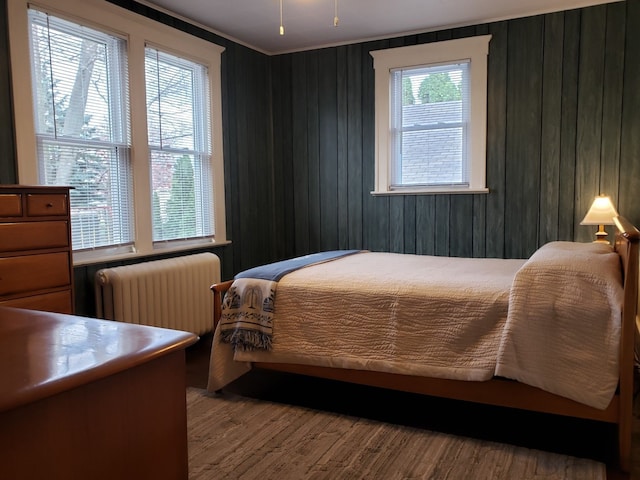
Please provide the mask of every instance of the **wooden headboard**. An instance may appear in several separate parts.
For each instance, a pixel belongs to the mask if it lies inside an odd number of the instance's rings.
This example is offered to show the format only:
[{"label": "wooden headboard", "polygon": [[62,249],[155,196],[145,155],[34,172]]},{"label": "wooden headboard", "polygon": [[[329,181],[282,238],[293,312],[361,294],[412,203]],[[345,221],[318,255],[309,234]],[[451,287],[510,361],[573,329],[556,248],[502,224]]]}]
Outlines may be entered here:
[{"label": "wooden headboard", "polygon": [[[636,325],[636,318],[638,310],[639,294],[638,289],[639,285],[638,280],[640,265],[639,251],[640,231],[624,217],[619,216],[613,219],[617,228],[615,238],[614,249],[620,255],[623,276],[624,292],[623,317],[623,325],[629,324]],[[627,332],[623,331],[623,336],[631,332]],[[634,331],[632,336],[636,337],[637,335]]]}]

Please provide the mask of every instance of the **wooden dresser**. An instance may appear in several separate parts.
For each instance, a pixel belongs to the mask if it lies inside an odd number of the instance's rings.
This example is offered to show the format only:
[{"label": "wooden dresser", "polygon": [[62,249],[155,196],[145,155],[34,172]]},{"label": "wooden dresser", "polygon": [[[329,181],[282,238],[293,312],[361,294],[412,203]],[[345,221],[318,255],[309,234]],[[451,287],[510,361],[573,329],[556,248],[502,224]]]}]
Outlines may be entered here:
[{"label": "wooden dresser", "polygon": [[74,298],[73,293],[73,273],[70,216],[69,187],[10,185],[0,185],[0,306],[7,306],[64,313],[73,313]]},{"label": "wooden dresser", "polygon": [[0,478],[9,480],[188,480],[188,460],[185,349],[199,339],[193,333],[49,312],[0,307]]}]

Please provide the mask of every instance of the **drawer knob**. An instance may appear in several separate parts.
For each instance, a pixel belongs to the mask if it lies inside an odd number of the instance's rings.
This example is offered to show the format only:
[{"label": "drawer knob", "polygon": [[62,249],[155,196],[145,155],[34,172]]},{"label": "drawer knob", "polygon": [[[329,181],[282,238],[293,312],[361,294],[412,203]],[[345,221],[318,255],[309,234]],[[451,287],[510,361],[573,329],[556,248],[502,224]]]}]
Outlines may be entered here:
[{"label": "drawer knob", "polygon": [[47,209],[48,208],[52,208],[53,206],[53,204],[49,202],[49,203],[46,204]]}]

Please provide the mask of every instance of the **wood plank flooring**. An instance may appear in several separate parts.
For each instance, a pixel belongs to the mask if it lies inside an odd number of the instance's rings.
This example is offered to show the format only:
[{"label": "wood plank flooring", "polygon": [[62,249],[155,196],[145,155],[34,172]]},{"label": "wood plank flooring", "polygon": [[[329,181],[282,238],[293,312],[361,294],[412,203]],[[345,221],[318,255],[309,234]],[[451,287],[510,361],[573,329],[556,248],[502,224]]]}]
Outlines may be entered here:
[{"label": "wood plank flooring", "polygon": [[[462,435],[597,460],[612,466],[615,458],[615,427],[603,423],[541,414],[437,398],[426,398],[422,396],[330,381],[265,371],[252,371],[229,385],[226,390],[245,396],[283,403],[295,404],[383,421],[429,429],[456,435]],[[206,388],[211,342],[211,335],[206,335],[196,344],[187,350],[187,385],[198,388]],[[633,435],[634,464],[630,476],[611,468],[607,472],[607,480],[640,480],[640,401],[636,399]]]}]

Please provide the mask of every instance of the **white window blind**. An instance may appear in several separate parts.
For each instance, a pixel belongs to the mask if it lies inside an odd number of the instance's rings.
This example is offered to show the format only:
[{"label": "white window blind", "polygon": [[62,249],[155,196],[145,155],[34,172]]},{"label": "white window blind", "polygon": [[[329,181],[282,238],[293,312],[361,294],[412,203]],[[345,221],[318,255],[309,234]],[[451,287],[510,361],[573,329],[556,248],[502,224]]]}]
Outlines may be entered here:
[{"label": "white window blind", "polygon": [[126,42],[121,38],[56,17],[30,7],[29,15],[35,124],[40,179],[42,184],[71,186],[71,220],[73,249],[77,250],[124,246],[132,243],[132,231],[129,112],[126,58]]},{"label": "white window blind", "polygon": [[209,79],[207,67],[148,46],[145,50],[145,72],[148,134],[152,180],[152,207],[153,241],[157,243],[214,236],[213,193],[211,166],[211,140]]},{"label": "white window blind", "polygon": [[391,188],[423,186],[469,186],[469,165],[467,139],[469,112],[468,61],[460,63],[395,69],[391,70],[391,115],[390,130],[391,152]]}]

